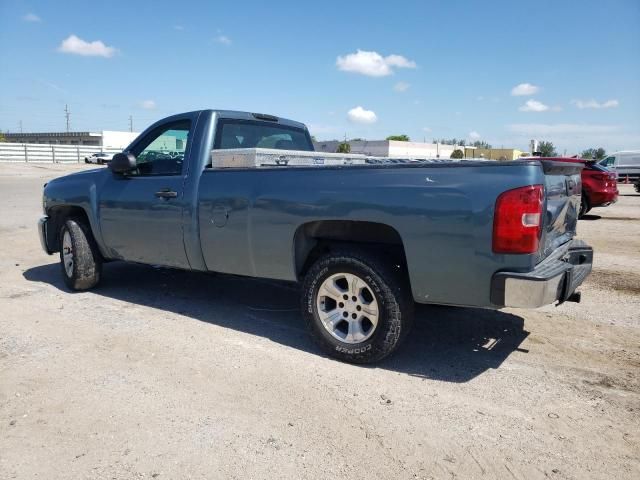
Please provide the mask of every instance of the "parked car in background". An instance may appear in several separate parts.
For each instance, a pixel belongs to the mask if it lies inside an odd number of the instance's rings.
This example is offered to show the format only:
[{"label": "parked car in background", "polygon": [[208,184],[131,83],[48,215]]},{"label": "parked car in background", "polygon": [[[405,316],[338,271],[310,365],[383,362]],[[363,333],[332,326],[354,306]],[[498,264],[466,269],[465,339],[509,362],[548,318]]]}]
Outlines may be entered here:
[{"label": "parked car in background", "polygon": [[599,163],[579,158],[551,157],[535,157],[544,160],[549,160],[584,164],[581,174],[581,181],[582,185],[581,192],[582,194],[579,215],[580,219],[589,212],[593,207],[605,207],[617,202],[619,192],[617,186],[617,177],[615,172],[610,171]]},{"label": "parked car in background", "polygon": [[84,158],[85,163],[92,163],[101,165],[111,161],[113,154],[102,152],[98,152]]},{"label": "parked car in background", "polygon": [[633,151],[624,151],[616,152],[599,161],[598,164],[616,173],[618,177],[618,181],[626,181],[627,179],[632,182],[636,181],[640,181],[640,150]]}]

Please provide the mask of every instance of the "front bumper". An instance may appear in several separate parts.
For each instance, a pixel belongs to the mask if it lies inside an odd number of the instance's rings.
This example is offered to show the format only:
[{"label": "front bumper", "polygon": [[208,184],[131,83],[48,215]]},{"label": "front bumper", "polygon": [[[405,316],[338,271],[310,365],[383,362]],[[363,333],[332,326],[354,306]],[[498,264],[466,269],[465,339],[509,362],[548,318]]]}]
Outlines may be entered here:
[{"label": "front bumper", "polygon": [[593,249],[580,240],[574,240],[566,245],[558,249],[529,272],[498,272],[493,275],[491,286],[491,302],[496,305],[502,307],[536,308],[556,302],[562,303],[573,295],[577,287],[581,285],[591,271],[593,259]]},{"label": "front bumper", "polygon": [[50,254],[54,253],[49,250],[47,239],[47,222],[49,218],[48,216],[44,216],[39,219],[38,224],[38,230],[41,246],[45,253]]}]

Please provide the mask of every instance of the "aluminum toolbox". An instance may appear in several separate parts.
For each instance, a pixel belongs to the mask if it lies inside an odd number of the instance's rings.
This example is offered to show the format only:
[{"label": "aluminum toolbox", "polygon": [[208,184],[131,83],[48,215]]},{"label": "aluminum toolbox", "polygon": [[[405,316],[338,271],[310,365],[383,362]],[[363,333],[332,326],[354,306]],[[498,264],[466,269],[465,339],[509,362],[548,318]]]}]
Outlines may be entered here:
[{"label": "aluminum toolbox", "polygon": [[350,154],[289,150],[258,148],[246,148],[242,149],[217,149],[211,151],[211,167],[220,169],[227,168],[260,168],[326,166],[391,164],[424,163],[453,163],[461,161],[456,159],[433,159],[402,157],[378,157],[359,154]]},{"label": "aluminum toolbox", "polygon": [[247,148],[245,149],[224,149],[211,151],[211,160],[212,168],[255,168],[260,167],[297,166],[348,165],[365,164],[367,157],[360,154],[347,154],[273,149],[259,148]]}]

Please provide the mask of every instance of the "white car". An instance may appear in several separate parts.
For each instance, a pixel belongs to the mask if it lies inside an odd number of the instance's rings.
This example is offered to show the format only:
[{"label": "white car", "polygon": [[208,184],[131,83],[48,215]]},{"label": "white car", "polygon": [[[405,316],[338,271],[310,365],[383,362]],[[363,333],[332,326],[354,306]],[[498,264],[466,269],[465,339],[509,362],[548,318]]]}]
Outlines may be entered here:
[{"label": "white car", "polygon": [[113,154],[106,153],[102,152],[92,154],[84,159],[85,163],[93,163],[102,165],[103,164],[111,161]]}]

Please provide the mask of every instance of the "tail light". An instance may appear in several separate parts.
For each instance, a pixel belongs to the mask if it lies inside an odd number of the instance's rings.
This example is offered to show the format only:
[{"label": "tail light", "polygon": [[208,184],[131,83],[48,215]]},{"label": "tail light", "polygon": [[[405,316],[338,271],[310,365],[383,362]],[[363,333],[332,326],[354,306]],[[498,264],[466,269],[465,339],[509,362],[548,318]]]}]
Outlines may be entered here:
[{"label": "tail light", "polygon": [[543,185],[531,185],[503,192],[497,199],[494,213],[493,236],[493,243],[492,248],[494,253],[525,254],[534,253],[538,250],[541,230],[544,193]]}]

